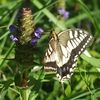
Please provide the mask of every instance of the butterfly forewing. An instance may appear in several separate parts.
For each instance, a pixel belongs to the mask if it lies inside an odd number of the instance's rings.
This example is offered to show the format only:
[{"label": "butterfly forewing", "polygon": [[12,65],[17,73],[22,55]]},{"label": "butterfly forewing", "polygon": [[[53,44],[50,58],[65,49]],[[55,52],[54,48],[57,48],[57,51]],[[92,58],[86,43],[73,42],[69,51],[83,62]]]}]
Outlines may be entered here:
[{"label": "butterfly forewing", "polygon": [[[70,79],[71,75],[72,75],[77,64],[77,57],[83,52],[93,39],[93,38],[87,31],[80,29],[70,29],[63,31],[59,33],[57,37],[55,39],[55,36],[51,38],[51,39],[46,50],[46,51],[44,59],[44,67],[45,71],[51,71],[56,72],[57,77],[62,81],[65,79]],[[55,34],[57,35],[56,32]]]}]

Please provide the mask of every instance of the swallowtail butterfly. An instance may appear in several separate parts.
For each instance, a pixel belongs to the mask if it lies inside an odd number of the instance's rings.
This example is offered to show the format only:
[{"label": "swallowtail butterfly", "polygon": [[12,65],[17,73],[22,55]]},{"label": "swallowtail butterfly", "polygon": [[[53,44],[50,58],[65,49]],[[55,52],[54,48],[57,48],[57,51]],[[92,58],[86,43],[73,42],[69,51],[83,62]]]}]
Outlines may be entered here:
[{"label": "swallowtail butterfly", "polygon": [[48,46],[45,53],[44,60],[44,68],[45,72],[51,72],[49,71],[55,72],[59,80],[62,82],[66,79],[70,79],[72,75],[77,64],[77,59],[86,48],[91,43],[93,39],[92,35],[91,35],[86,31],[82,29],[69,29],[64,31],[63,31],[58,34],[53,30],[51,31],[52,35],[52,37],[49,42],[48,45]]}]

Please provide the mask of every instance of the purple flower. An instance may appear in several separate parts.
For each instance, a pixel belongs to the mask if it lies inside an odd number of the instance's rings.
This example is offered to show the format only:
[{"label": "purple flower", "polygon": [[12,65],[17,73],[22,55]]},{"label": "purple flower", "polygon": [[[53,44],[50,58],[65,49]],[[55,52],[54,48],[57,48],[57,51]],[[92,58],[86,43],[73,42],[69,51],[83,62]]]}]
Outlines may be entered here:
[{"label": "purple flower", "polygon": [[68,18],[70,13],[67,11],[66,12],[64,8],[59,8],[58,11],[65,19]]},{"label": "purple flower", "polygon": [[42,34],[44,31],[42,28],[37,28],[39,29],[35,30],[33,34],[31,35],[33,35],[33,39],[32,40],[31,39],[29,43],[34,46],[38,45],[37,44],[37,40],[41,38]]},{"label": "purple flower", "polygon": [[63,14],[63,16],[66,20],[68,18],[70,13],[67,11],[66,10]]},{"label": "purple flower", "polygon": [[42,28],[39,28],[33,33],[36,38],[39,39],[41,38],[42,34],[44,31],[43,32]]},{"label": "purple flower", "polygon": [[17,32],[17,27],[13,25],[9,25],[11,26],[9,28],[11,32]]},{"label": "purple flower", "polygon": [[42,28],[38,28],[36,31],[36,32],[41,33],[43,33],[44,32]]},{"label": "purple flower", "polygon": [[12,41],[18,41],[18,39],[13,35],[11,35],[10,38]]},{"label": "purple flower", "polygon": [[58,11],[60,14],[64,14],[65,10],[64,8],[59,8]]},{"label": "purple flower", "polygon": [[38,45],[37,44],[37,40],[36,39],[32,39],[29,43],[34,46]]}]

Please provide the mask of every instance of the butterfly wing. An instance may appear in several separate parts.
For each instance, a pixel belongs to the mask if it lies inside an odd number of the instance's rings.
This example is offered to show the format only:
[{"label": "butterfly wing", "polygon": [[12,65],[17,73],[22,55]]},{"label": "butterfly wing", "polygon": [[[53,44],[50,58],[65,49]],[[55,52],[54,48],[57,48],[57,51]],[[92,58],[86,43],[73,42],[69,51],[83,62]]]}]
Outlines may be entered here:
[{"label": "butterfly wing", "polygon": [[[63,31],[58,34],[59,41],[57,41],[53,39],[50,40],[48,47],[46,51],[45,58],[44,56],[45,61],[44,66],[45,71],[52,71],[56,72],[58,78],[62,81],[65,79],[70,79],[71,75],[72,75],[75,68],[77,64],[77,58],[86,48],[90,43],[91,42],[93,38],[92,37],[87,31],[79,29],[70,29]],[[55,44],[56,42],[56,46],[55,48]]]},{"label": "butterfly wing", "polygon": [[67,30],[60,33],[59,33],[58,37],[59,35],[59,41],[62,46],[63,46],[62,50],[63,54],[63,56],[66,56],[64,48],[65,50],[66,48],[67,53],[71,55],[69,56],[67,62],[63,63],[62,67],[58,68],[60,67],[57,67],[57,76],[60,80],[69,79],[70,79],[70,78],[72,75],[75,68],[77,64],[77,59],[80,54],[81,56],[82,51],[83,53],[84,51],[85,50],[88,45],[89,47],[89,45],[93,39],[93,38],[87,31],[80,29],[69,29]]},{"label": "butterfly wing", "polygon": [[55,52],[53,42],[54,44],[54,39],[53,38],[49,41],[48,46],[45,53],[44,60],[44,68],[45,72],[56,72],[57,68],[55,56]]},{"label": "butterfly wing", "polygon": [[86,31],[82,29],[70,29],[60,32],[58,36],[59,36],[59,43],[63,45],[66,49],[68,51],[71,53],[73,49],[74,50],[74,54],[76,54],[78,56],[85,50],[87,46],[90,46],[88,45],[92,42],[90,41],[93,41],[93,37]]}]

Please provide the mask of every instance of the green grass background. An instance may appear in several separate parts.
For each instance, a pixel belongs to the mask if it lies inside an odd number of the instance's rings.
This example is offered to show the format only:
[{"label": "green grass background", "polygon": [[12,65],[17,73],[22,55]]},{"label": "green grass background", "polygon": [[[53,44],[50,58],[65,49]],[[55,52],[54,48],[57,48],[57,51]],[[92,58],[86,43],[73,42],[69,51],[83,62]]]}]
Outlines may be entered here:
[{"label": "green grass background", "polygon": [[[100,4],[100,0],[47,0],[1,0],[0,3],[0,100],[100,100],[100,70],[99,72],[100,64]],[[93,35],[94,39],[93,43],[89,46],[88,51],[91,56],[92,57],[89,57],[84,54],[81,55],[78,60],[78,64],[76,69],[72,77],[68,83],[67,79],[64,83],[64,89],[66,96],[65,98],[62,93],[62,89],[60,81],[57,79],[55,74],[53,73],[45,73],[43,69],[43,58],[46,46],[49,40],[48,36],[51,29],[55,29],[58,32],[69,28],[79,28],[87,30],[87,31]],[[16,70],[17,70],[16,64],[14,61],[14,57],[15,53],[14,49],[15,47],[15,43],[10,40],[9,37],[12,33],[9,30],[9,26],[13,24],[17,26],[16,16],[17,12],[21,9],[27,7],[28,7],[32,10],[34,19],[35,28],[41,27],[45,31],[42,37],[38,42],[38,48],[33,52],[35,52],[34,57],[34,62],[35,62],[40,66],[36,69],[31,69],[31,70],[28,76],[29,80],[28,86],[25,91],[26,91],[27,98],[22,99],[22,94],[21,94],[23,90],[16,86],[14,82],[15,82],[14,78],[16,74]],[[66,10],[70,12],[70,14],[69,18],[65,20],[63,19],[59,19],[59,15],[57,15],[57,9],[62,6],[66,9]],[[53,20],[51,21],[53,22],[48,22],[49,19]],[[35,66],[33,63],[33,67]]]}]

